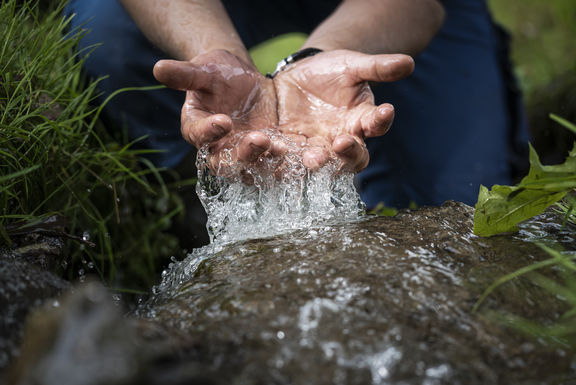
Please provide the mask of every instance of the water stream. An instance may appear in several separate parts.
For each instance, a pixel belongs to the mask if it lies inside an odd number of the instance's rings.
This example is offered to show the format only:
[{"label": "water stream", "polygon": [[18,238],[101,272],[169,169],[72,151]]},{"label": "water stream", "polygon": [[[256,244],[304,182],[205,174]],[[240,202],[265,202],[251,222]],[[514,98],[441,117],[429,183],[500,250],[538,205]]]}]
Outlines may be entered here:
[{"label": "water stream", "polygon": [[[171,290],[191,278],[200,263],[221,250],[225,245],[235,242],[269,237],[300,229],[308,229],[323,225],[361,220],[365,215],[365,207],[354,185],[354,173],[339,170],[342,164],[337,160],[332,160],[319,169],[313,171],[305,167],[302,162],[303,147],[293,142],[286,136],[270,130],[264,130],[271,139],[281,143],[286,152],[283,156],[262,156],[251,164],[232,162],[234,147],[225,150],[221,156],[217,167],[210,168],[211,161],[208,146],[203,147],[198,153],[196,164],[198,171],[197,193],[208,216],[207,227],[211,241],[210,245],[194,250],[184,261],[173,263],[162,274],[162,283],[153,289],[155,294]],[[237,142],[242,134],[237,134],[238,138],[230,142]]]},{"label": "water stream", "polygon": [[[217,176],[207,167],[211,162],[207,145],[200,150],[197,159],[198,179],[197,192],[208,216],[208,228],[212,242],[223,244],[234,241],[265,237],[282,233],[290,230],[308,228],[316,224],[336,220],[352,220],[360,218],[364,211],[364,206],[353,184],[354,175],[350,172],[339,172],[340,162],[333,159],[317,171],[306,169],[302,162],[303,147],[295,143],[285,136],[269,130],[264,130],[275,143],[280,142],[286,153],[280,156],[262,156],[252,163],[248,164],[236,163],[232,161],[234,148],[226,149],[219,159],[217,175],[225,174],[227,176]],[[249,183],[243,183],[249,178]]]}]

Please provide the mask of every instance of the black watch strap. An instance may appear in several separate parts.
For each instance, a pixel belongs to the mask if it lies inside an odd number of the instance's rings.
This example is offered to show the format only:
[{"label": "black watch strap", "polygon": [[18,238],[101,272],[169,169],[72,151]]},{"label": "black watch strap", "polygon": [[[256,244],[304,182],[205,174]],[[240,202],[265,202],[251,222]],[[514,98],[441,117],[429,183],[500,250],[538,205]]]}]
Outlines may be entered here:
[{"label": "black watch strap", "polygon": [[308,57],[313,56],[323,51],[317,48],[306,48],[292,54],[278,62],[277,66],[274,72],[271,74],[268,73],[266,76],[270,78],[274,78],[278,73],[282,71],[288,66],[293,63]]}]

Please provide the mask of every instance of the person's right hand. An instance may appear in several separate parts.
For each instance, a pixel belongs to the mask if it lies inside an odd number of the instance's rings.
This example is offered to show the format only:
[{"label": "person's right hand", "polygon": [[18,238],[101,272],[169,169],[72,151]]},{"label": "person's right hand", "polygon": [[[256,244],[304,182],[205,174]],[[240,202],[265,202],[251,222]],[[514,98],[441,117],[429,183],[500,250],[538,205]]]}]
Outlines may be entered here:
[{"label": "person's right hand", "polygon": [[[272,80],[261,75],[253,65],[244,62],[226,50],[216,50],[196,56],[192,61],[161,60],[154,66],[154,74],[157,80],[171,88],[187,91],[186,101],[183,106],[181,116],[181,131],[184,139],[199,149],[208,143],[210,147],[210,167],[215,172],[219,171],[225,173],[220,164],[220,157],[223,150],[231,149],[231,159],[233,163],[254,161],[266,151],[274,152],[270,137],[260,130],[274,128],[278,125],[276,107],[277,102]],[[235,135],[239,132],[245,132],[240,135]]]}]

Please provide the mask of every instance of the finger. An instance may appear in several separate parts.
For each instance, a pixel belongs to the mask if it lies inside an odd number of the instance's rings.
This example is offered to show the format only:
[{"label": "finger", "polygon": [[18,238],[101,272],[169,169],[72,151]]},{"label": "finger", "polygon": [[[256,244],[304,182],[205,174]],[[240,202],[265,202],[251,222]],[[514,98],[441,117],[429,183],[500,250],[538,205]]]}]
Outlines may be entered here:
[{"label": "finger", "polygon": [[303,152],[303,156],[302,160],[305,167],[312,170],[316,170],[326,164],[329,158],[325,150],[317,147],[307,149]]},{"label": "finger", "polygon": [[264,152],[268,151],[271,146],[271,140],[264,132],[254,131],[248,133],[242,137],[236,146],[236,161],[253,162],[257,160]]},{"label": "finger", "polygon": [[373,106],[369,111],[362,116],[361,123],[362,131],[365,137],[375,137],[383,135],[388,131],[394,119],[394,107],[390,104],[386,103],[376,107]]},{"label": "finger", "polygon": [[206,144],[211,144],[219,140],[233,130],[233,122],[229,116],[222,114],[210,114],[206,112],[197,110],[191,111],[183,111],[188,107],[184,106],[182,114],[182,123],[181,132],[184,139],[199,149]]},{"label": "finger", "polygon": [[333,140],[332,149],[341,160],[343,162],[342,169],[357,172],[361,171],[368,165],[369,155],[365,144],[355,137],[351,135],[340,135]]},{"label": "finger", "polygon": [[390,55],[386,54],[380,55],[370,55],[359,53],[350,56],[348,63],[348,69],[353,76],[354,81],[358,83],[366,81],[381,82],[390,82],[399,80],[411,74],[414,69],[414,62],[411,56],[399,54]]},{"label": "finger", "polygon": [[274,156],[283,156],[291,151],[298,151],[298,149],[302,148],[306,145],[307,139],[305,136],[296,134],[284,134],[280,137],[273,139],[269,152]]},{"label": "finger", "polygon": [[327,163],[331,156],[330,151],[330,144],[326,138],[320,137],[313,137],[308,139],[308,145],[303,151],[302,155],[302,159],[303,165],[307,168],[312,170],[316,170],[323,166]]},{"label": "finger", "polygon": [[207,90],[211,89],[215,79],[216,73],[207,71],[201,67],[189,62],[184,61],[166,60],[161,60],[156,63],[153,70],[154,75],[157,80],[170,88],[181,90]]}]

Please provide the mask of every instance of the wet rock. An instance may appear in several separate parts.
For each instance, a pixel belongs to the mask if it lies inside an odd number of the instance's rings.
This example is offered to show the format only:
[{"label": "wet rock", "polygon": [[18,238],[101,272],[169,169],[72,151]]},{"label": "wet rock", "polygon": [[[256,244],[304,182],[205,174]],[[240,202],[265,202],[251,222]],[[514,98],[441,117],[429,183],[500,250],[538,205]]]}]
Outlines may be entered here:
[{"label": "wet rock", "polygon": [[173,331],[169,333],[159,324],[124,317],[122,307],[112,299],[112,295],[99,283],[91,282],[75,288],[67,294],[57,306],[48,306],[34,312],[28,320],[21,354],[11,367],[5,380],[7,384],[63,385],[196,384],[221,384],[206,378],[202,367],[192,362],[188,365],[182,365],[180,347],[188,338]]},{"label": "wet rock", "polygon": [[106,290],[98,284],[92,283],[80,288],[51,309],[36,312],[29,319],[21,354],[7,383],[30,384],[124,384],[138,373],[137,361],[137,345],[135,341],[134,331],[122,317],[122,313],[114,304]]},{"label": "wet rock", "polygon": [[541,384],[564,383],[575,374],[571,366],[571,353],[527,337],[489,318],[490,311],[509,312],[545,322],[553,321],[566,310],[564,304],[527,279],[514,280],[492,294],[476,314],[471,309],[485,289],[499,277],[547,256],[533,241],[558,242],[568,249],[575,250],[574,229],[563,228],[552,216],[543,215],[523,226],[520,234],[481,239],[471,234],[473,208],[452,202],[442,207],[405,211],[392,218],[374,218],[301,230],[285,235],[198,250],[189,259],[175,265],[165,274],[163,284],[139,312],[126,318],[102,296],[85,294],[62,305],[56,318],[45,313],[42,325],[32,328],[28,338],[47,333],[52,338],[38,337],[41,342],[28,343],[20,362],[16,383],[55,384],[56,372],[74,379],[80,384],[390,384]]},{"label": "wet rock", "polygon": [[0,250],[0,307],[2,315],[0,319],[0,372],[4,369],[11,359],[18,354],[20,341],[22,337],[24,322],[30,310],[38,307],[57,296],[69,286],[68,282],[62,279],[49,270],[58,263],[61,258],[63,243],[61,238],[50,237],[39,235],[28,234],[25,239],[20,239],[10,249],[6,248]]},{"label": "wet rock", "polygon": [[[506,311],[543,321],[555,319],[564,309],[563,304],[526,279],[515,281],[490,296],[478,315],[471,311],[482,292],[499,277],[546,256],[542,250],[527,240],[534,236],[529,224],[521,235],[480,239],[471,233],[473,209],[462,204],[448,203],[441,207],[404,212],[393,218],[372,218],[364,221],[317,228],[268,239],[234,244],[199,262],[193,272],[185,272],[191,261],[176,266],[166,278],[165,286],[151,303],[146,317],[189,335],[195,343],[191,350],[199,349],[207,370],[222,374],[229,383],[330,384],[528,384],[560,381],[570,374],[570,359],[564,351],[544,346],[524,350],[528,339],[486,318],[487,310]],[[574,241],[564,235],[557,237],[573,248]]]}]

